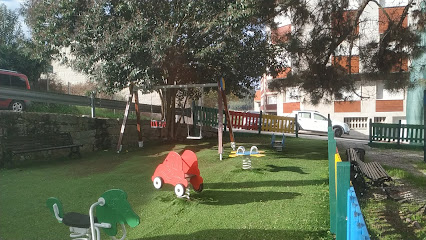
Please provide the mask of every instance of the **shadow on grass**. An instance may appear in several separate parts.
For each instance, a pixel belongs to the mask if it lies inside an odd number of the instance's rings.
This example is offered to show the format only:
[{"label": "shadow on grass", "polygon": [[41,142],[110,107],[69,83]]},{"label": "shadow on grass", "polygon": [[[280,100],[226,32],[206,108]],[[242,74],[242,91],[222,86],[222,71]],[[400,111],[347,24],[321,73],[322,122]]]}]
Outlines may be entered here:
[{"label": "shadow on grass", "polygon": [[302,174],[309,174],[305,172],[299,167],[293,166],[287,166],[283,167],[274,165],[265,165],[270,168],[269,169],[265,169],[266,171],[273,172],[280,172],[284,171],[297,173]]},{"label": "shadow on grass", "polygon": [[295,186],[299,186],[320,185],[324,185],[328,184],[328,179],[318,179],[316,180],[294,180],[272,181],[249,182],[245,182],[211,183],[205,183],[204,186],[205,189],[235,189],[243,188],[266,187],[270,187]]},{"label": "shadow on grass", "polygon": [[412,240],[420,239],[416,235],[412,227],[410,227],[408,223],[403,220],[400,215],[400,204],[391,200],[385,200],[384,209],[378,212],[379,214],[378,218],[379,222],[374,223],[374,229],[380,229],[380,233],[378,236],[374,231],[370,231],[371,239],[381,239],[387,236],[392,238],[409,239],[414,239]]},{"label": "shadow on grass", "polygon": [[270,201],[288,199],[292,199],[296,197],[301,195],[300,193],[290,192],[283,192],[261,191],[263,192],[255,191],[235,191],[205,190],[202,195],[191,196],[191,200],[196,201],[202,204],[213,205],[231,205],[244,204],[258,202],[266,202]]},{"label": "shadow on grass", "polygon": [[307,231],[285,230],[275,230],[253,229],[210,229],[208,230],[204,230],[188,234],[180,234],[159,236],[143,238],[145,240],[155,240],[172,239],[176,240],[183,239],[187,240],[190,239],[256,239],[294,239],[292,240],[301,239],[330,239],[326,231]]},{"label": "shadow on grass", "polygon": [[[250,170],[249,171],[254,173],[274,172],[292,172],[302,174],[309,174],[302,170],[302,168],[294,166],[284,166],[284,167],[273,165],[265,165],[270,168],[253,168]],[[230,172],[236,173],[247,172],[249,170],[239,169],[235,169]]]}]

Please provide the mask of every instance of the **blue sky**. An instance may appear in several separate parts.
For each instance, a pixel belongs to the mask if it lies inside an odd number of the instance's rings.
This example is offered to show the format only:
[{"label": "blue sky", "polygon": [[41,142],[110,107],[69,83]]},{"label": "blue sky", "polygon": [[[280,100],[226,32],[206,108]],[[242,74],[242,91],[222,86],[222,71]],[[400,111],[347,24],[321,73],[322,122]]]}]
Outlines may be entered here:
[{"label": "blue sky", "polygon": [[[5,4],[8,9],[13,10],[17,10],[25,0],[0,0],[0,4]],[[22,17],[20,17],[20,18],[22,29],[23,30],[26,37],[30,37],[29,29],[28,28],[24,22]]]},{"label": "blue sky", "polygon": [[0,3],[2,3],[6,5],[8,9],[15,10],[21,6],[19,5],[25,1],[23,0],[0,0]]}]

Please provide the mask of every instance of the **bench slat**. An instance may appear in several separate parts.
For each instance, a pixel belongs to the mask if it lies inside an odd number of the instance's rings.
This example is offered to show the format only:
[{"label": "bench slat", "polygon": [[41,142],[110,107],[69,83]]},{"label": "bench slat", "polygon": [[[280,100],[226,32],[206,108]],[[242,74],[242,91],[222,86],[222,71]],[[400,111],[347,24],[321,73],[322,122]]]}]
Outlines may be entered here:
[{"label": "bench slat", "polygon": [[384,182],[384,181],[388,181],[392,180],[385,170],[380,164],[381,163],[375,162],[365,163],[360,160],[356,150],[349,148],[347,151],[348,160],[353,164],[355,165],[358,170],[359,168],[359,172],[369,179],[373,181],[373,183],[377,184],[378,183],[380,184]]}]

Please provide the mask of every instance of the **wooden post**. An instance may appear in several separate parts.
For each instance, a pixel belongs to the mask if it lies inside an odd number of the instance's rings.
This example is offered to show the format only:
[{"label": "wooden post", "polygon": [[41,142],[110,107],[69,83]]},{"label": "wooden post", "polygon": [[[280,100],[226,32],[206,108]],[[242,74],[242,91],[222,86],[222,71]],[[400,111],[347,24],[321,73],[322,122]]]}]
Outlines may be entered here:
[{"label": "wooden post", "polygon": [[221,78],[220,83],[221,93],[223,101],[225,113],[225,116],[229,131],[231,144],[232,149],[235,150],[235,141],[232,129],[232,123],[230,120],[229,112],[228,108],[226,95],[225,92],[224,80],[225,79]]},{"label": "wooden post", "polygon": [[337,180],[336,185],[337,185],[336,196],[336,225],[337,230],[336,235],[336,240],[345,240],[347,237],[347,196],[350,185],[350,162],[337,162],[336,167]]},{"label": "wooden post", "polygon": [[140,116],[139,105],[138,95],[138,91],[136,90],[137,91],[133,91],[134,96],[135,100],[135,110],[137,119],[137,123],[138,139],[138,145],[140,148],[143,147],[142,133],[141,128]]},{"label": "wooden post", "polygon": [[220,83],[218,83],[218,91],[217,89],[218,97],[218,151],[220,158],[221,161],[223,157],[223,104],[221,96],[220,85]]},{"label": "wooden post", "polygon": [[425,138],[426,134],[426,127],[425,129],[426,123],[426,107],[425,109],[426,103],[426,90],[424,90],[424,102],[423,106],[424,110],[424,117],[423,134],[423,140],[424,150],[423,148],[424,152],[424,162],[426,162],[426,136]]},{"label": "wooden post", "polygon": [[122,141],[128,116],[129,111],[131,102],[132,102],[133,90],[133,85],[130,85],[129,87],[130,93],[128,96],[128,97],[125,110],[123,119],[121,128],[120,133],[119,139],[117,145],[117,153],[119,153],[122,149]]}]

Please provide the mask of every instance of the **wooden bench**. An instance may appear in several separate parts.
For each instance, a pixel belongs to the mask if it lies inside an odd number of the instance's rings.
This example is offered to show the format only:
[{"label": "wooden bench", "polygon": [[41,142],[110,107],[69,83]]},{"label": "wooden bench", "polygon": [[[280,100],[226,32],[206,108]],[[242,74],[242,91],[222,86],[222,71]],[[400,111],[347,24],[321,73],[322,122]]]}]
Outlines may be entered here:
[{"label": "wooden bench", "polygon": [[[350,175],[355,186],[355,182],[361,182],[364,188],[368,187],[365,185],[367,184],[374,186],[380,187],[387,192],[386,183],[392,181],[392,179],[387,173],[383,167],[377,162],[370,162],[366,163],[360,160],[358,153],[355,149],[351,148],[346,150],[347,159],[351,162],[351,172],[353,169],[354,173]],[[365,181],[364,177],[368,179],[368,182]]]},{"label": "wooden bench", "polygon": [[14,165],[12,160],[14,155],[44,151],[64,149],[70,148],[69,158],[76,154],[80,158],[80,147],[84,145],[80,144],[74,144],[70,133],[56,133],[54,134],[48,134],[33,136],[28,135],[26,136],[18,136],[2,137],[2,145],[3,161],[6,167],[10,167]]}]

